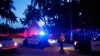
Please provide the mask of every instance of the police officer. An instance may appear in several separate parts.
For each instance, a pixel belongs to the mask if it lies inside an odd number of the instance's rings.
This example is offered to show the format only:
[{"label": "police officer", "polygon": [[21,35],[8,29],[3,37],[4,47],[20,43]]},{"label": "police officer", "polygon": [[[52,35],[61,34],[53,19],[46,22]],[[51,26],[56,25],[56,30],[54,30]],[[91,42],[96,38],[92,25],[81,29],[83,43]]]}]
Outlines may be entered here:
[{"label": "police officer", "polygon": [[61,35],[58,40],[60,47],[60,53],[64,53],[63,44],[63,43],[65,40],[64,34],[61,34]]}]

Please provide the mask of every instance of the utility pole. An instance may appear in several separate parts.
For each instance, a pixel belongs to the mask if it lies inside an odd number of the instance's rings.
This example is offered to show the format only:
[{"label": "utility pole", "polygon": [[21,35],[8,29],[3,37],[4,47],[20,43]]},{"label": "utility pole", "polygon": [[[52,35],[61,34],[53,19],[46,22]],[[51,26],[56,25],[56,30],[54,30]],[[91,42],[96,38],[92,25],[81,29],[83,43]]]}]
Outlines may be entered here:
[{"label": "utility pole", "polygon": [[73,1],[70,0],[68,4],[70,5],[68,5],[69,7],[69,13],[70,25],[70,41],[73,41],[73,33],[72,28],[73,28],[72,24],[72,20],[71,11],[71,2]]}]

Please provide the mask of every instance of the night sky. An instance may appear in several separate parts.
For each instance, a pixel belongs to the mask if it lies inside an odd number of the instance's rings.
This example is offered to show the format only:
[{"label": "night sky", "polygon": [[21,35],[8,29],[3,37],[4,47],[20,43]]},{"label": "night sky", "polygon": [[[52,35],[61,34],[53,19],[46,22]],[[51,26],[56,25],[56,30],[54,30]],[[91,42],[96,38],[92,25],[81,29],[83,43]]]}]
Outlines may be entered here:
[{"label": "night sky", "polygon": [[[72,5],[72,15],[73,21],[72,19],[73,23],[73,27],[77,27],[75,28],[80,27],[84,27],[82,26],[87,27],[91,27],[89,26],[94,27],[99,27],[100,29],[100,24],[99,26],[100,22],[100,13],[99,9],[100,11],[99,6],[100,8],[98,1],[92,0],[80,0],[80,8],[79,5],[77,6],[78,3],[73,2]],[[17,17],[18,23],[13,24],[12,27],[15,28],[20,28],[24,26],[22,25],[20,21],[19,23],[19,18],[24,18],[23,11],[24,13],[24,10],[28,7],[26,6],[31,4],[31,2],[30,4],[31,0],[13,0],[15,8],[17,9],[15,10],[14,11],[15,14],[18,18]],[[80,15],[77,13],[82,12],[82,16],[78,16]],[[0,19],[0,23],[4,22],[5,21]],[[68,2],[69,0],[66,1]],[[64,9],[63,11],[65,11]]]},{"label": "night sky", "polygon": [[[19,22],[19,18],[21,18],[25,17],[23,14],[24,10],[28,7],[26,6],[29,5],[31,0],[13,0],[14,4],[13,5],[15,6],[16,10],[13,10],[15,14],[18,18],[17,17],[18,23],[15,23],[11,26],[14,28],[20,28],[24,26],[20,23],[22,22]],[[6,21],[1,19],[0,20],[0,24]],[[10,25],[10,24],[9,23],[9,25]]]}]

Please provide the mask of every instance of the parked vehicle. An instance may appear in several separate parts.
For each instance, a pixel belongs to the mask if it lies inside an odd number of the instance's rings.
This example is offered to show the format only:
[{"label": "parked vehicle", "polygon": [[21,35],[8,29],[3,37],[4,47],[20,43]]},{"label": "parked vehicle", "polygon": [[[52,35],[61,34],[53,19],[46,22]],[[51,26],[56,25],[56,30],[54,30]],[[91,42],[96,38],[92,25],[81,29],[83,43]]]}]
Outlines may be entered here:
[{"label": "parked vehicle", "polygon": [[38,35],[34,35],[29,37],[28,37],[24,39],[23,44],[25,46],[32,46],[30,47],[34,46],[32,47],[36,46],[42,48],[48,47],[49,46],[55,43],[56,41],[52,39],[48,39],[50,38],[46,35],[42,36]]},{"label": "parked vehicle", "polygon": [[[83,39],[75,41],[74,42],[74,46],[75,50],[79,50],[79,52],[100,52],[100,35],[98,35],[94,37],[90,37],[89,39],[84,39],[86,40]],[[81,38],[81,37],[80,36],[80,38]],[[84,38],[85,38],[85,37],[84,36]]]},{"label": "parked vehicle", "polygon": [[18,45],[16,41],[15,43],[12,38],[10,36],[4,35],[0,35],[0,51],[13,50],[17,50]]}]

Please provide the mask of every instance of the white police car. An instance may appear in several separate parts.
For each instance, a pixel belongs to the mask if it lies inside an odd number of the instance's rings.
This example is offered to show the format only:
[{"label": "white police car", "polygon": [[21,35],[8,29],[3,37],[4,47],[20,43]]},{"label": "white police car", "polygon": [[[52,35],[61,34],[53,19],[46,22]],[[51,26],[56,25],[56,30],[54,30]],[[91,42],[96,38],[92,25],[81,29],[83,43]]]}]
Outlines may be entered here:
[{"label": "white police car", "polygon": [[6,35],[0,35],[0,51],[12,50],[16,50],[17,48],[17,42],[14,42],[11,37],[10,37]]},{"label": "white police car", "polygon": [[[90,51],[95,52],[100,52],[100,35],[98,35],[93,38],[89,37],[92,39],[82,40],[76,41],[74,42],[74,46],[75,50],[79,50],[79,52],[92,52]],[[84,38],[85,38],[85,37],[84,36]]]},{"label": "white police car", "polygon": [[47,37],[45,36],[35,35],[31,35],[33,36],[27,37],[27,38],[23,40],[23,45],[29,47],[27,46],[34,47],[36,47],[34,46],[43,48],[46,47],[48,44]]},{"label": "white police car", "polygon": [[36,46],[42,48],[48,47],[55,44],[57,41],[53,39],[49,39],[49,36],[45,35],[44,36],[38,35],[34,35],[29,37],[28,36],[25,40],[24,38],[23,44],[24,46],[28,46],[35,47]]},{"label": "white police car", "polygon": [[100,35],[97,35],[96,37],[91,40],[91,50],[96,52],[100,52]]}]

